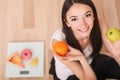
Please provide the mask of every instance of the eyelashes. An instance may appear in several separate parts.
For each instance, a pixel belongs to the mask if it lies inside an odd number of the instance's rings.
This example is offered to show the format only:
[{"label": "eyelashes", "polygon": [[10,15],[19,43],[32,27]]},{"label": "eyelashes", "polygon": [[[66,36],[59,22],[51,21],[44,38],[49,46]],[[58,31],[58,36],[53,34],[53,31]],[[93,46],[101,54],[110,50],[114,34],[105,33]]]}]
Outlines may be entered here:
[{"label": "eyelashes", "polygon": [[[75,17],[70,20],[72,21],[78,21],[80,19],[77,17]],[[86,18],[91,17],[91,14],[87,14],[83,17]]]},{"label": "eyelashes", "polygon": [[78,21],[78,18],[72,18],[71,21]]},{"label": "eyelashes", "polygon": [[90,14],[86,14],[85,17],[90,17],[92,15]]}]

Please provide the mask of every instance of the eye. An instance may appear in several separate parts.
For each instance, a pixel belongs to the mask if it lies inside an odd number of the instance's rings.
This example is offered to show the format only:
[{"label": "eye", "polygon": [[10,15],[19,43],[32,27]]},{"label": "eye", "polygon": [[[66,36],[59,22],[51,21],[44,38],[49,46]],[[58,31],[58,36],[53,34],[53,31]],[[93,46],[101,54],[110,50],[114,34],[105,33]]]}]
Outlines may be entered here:
[{"label": "eye", "polygon": [[85,17],[90,17],[92,15],[90,14],[86,14]]},{"label": "eye", "polygon": [[78,21],[78,19],[76,18],[72,18],[71,21]]}]

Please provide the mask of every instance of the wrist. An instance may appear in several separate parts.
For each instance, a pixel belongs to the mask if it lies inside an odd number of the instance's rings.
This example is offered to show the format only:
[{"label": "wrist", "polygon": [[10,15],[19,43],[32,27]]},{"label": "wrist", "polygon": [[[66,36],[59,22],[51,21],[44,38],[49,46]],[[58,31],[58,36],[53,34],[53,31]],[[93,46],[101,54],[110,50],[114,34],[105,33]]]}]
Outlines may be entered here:
[{"label": "wrist", "polygon": [[81,62],[81,63],[85,61],[86,59],[84,55],[83,55],[79,57],[79,62]]}]

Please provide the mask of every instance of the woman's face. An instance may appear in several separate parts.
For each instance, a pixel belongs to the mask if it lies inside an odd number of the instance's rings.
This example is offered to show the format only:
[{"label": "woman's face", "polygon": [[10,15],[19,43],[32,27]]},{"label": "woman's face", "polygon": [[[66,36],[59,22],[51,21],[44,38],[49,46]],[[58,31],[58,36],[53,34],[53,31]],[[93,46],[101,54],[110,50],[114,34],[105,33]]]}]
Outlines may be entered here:
[{"label": "woman's face", "polygon": [[69,28],[70,26],[74,34],[78,41],[79,40],[86,38],[89,38],[91,31],[93,27],[94,21],[94,15],[92,10],[91,7],[87,6],[89,5],[81,4],[73,4],[69,10],[67,11],[66,16],[66,23]]}]

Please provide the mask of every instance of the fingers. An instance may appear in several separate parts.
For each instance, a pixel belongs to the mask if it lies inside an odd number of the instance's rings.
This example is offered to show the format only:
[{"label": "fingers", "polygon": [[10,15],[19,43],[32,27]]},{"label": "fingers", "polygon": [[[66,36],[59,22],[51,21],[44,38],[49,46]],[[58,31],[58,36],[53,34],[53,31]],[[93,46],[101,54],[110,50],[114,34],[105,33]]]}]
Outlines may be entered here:
[{"label": "fingers", "polygon": [[53,55],[55,56],[59,59],[62,59],[62,56],[61,56],[56,53]]},{"label": "fingers", "polygon": [[116,49],[116,50],[120,50],[120,40],[118,41],[117,41],[113,43]]},{"label": "fingers", "polygon": [[66,61],[68,62],[73,61],[80,61],[80,57],[78,56],[65,56],[61,59]]},{"label": "fingers", "polygon": [[72,57],[70,56],[66,56],[62,58],[62,60],[69,61],[71,61]]},{"label": "fingers", "polygon": [[69,45],[68,46],[69,50],[73,50],[74,48]]}]

